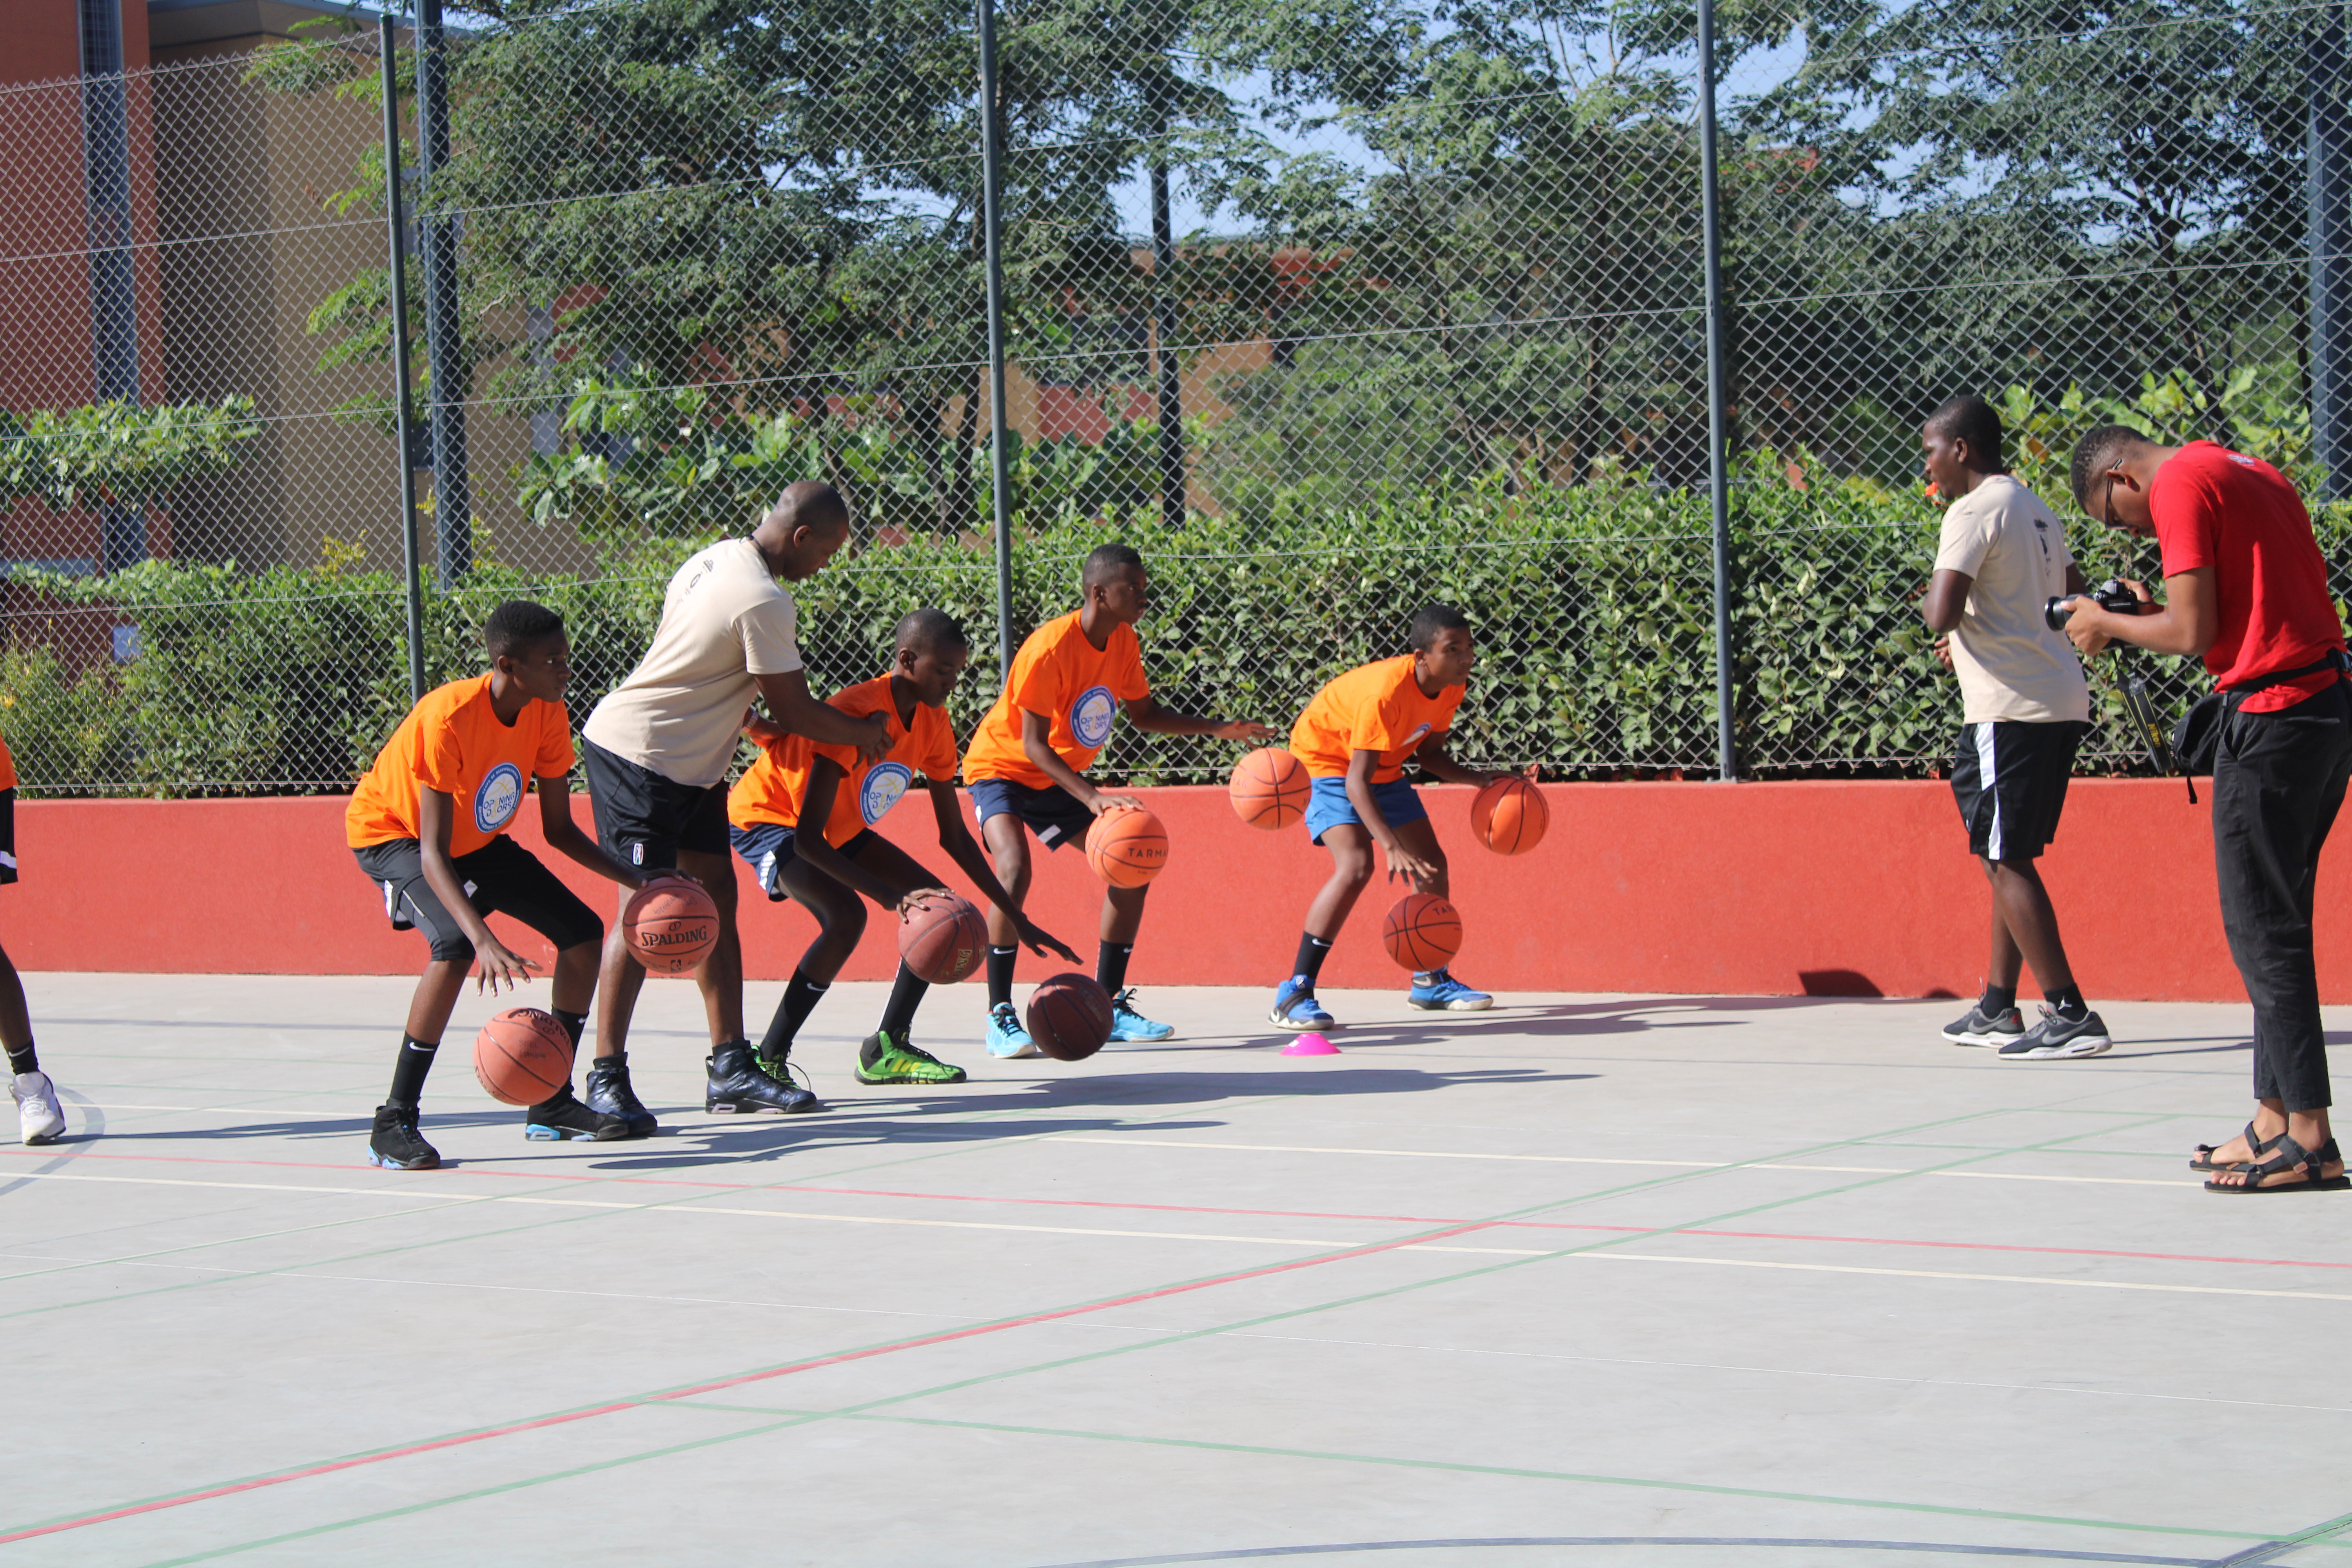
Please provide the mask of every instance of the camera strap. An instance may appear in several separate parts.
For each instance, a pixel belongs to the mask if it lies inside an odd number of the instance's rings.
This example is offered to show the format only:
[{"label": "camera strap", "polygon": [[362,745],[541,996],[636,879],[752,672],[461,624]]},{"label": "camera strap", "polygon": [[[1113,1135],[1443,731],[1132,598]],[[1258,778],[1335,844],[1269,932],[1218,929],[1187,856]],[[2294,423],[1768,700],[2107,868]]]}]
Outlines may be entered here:
[{"label": "camera strap", "polygon": [[2176,726],[2172,739],[2172,750],[2189,784],[2189,799],[2195,803],[2193,775],[2200,772],[2211,773],[2224,721],[2249,695],[2330,669],[2341,675],[2352,672],[2352,658],[2341,647],[2329,649],[2324,658],[2301,667],[2268,674],[2210,692],[2194,704]]}]

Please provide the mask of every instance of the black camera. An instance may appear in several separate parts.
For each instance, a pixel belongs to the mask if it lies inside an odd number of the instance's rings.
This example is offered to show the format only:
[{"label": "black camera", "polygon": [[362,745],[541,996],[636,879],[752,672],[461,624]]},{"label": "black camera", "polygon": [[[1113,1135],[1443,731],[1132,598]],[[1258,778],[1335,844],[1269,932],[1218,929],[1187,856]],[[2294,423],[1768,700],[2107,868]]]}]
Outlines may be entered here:
[{"label": "black camera", "polygon": [[2111,578],[2081,595],[2053,597],[2044,602],[2044,622],[2054,631],[2064,632],[2073,613],[2071,606],[2076,600],[2088,599],[2108,612],[2120,615],[2138,615],[2141,601],[2120,579]]}]

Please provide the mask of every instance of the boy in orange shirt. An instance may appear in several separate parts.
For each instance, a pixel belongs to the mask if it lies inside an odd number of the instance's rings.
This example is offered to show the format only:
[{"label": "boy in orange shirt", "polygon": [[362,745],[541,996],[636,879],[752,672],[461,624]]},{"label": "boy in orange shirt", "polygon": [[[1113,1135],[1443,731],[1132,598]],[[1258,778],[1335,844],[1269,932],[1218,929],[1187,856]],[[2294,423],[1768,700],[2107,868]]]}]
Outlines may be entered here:
[{"label": "boy in orange shirt", "polygon": [[[1313,778],[1306,822],[1311,839],[1331,851],[1335,872],[1310,905],[1292,977],[1277,988],[1270,1021],[1287,1027],[1315,1031],[1336,1026],[1313,993],[1322,962],[1373,872],[1372,845],[1381,846],[1392,879],[1402,871],[1418,891],[1448,895],[1448,864],[1413,786],[1402,778],[1408,759],[1441,781],[1485,785],[1510,775],[1465,769],[1445,754],[1444,745],[1475,659],[1470,622],[1453,606],[1432,603],[1414,614],[1408,634],[1412,653],[1358,668],[1333,679],[1316,695],[1293,728],[1289,746]],[[1482,1010],[1493,1001],[1441,969],[1414,975],[1407,1002],[1424,1010]]]},{"label": "boy in orange shirt", "polygon": [[[6,1051],[12,1099],[18,1109],[21,1142],[36,1146],[55,1142],[67,1129],[56,1085],[39,1067],[22,981],[5,950],[0,950],[0,1044]],[[4,741],[0,741],[0,885],[13,884],[19,879],[12,819],[17,780],[12,756]]]},{"label": "boy in orange shirt", "polygon": [[[374,1115],[371,1163],[392,1169],[434,1169],[440,1157],[417,1131],[420,1092],[474,957],[481,957],[480,989],[513,988],[540,966],[506,948],[484,923],[487,913],[503,912],[546,936],[557,950],[551,1002],[576,1050],[596,981],[604,927],[599,916],[504,832],[521,806],[529,780],[537,781],[542,834],[548,846],[596,873],[634,889],[670,873],[641,871],[617,862],[580,829],[571,816],[569,774],[575,761],[564,697],[570,679],[567,642],[561,616],[539,605],[517,601],[498,605],[483,628],[492,670],[430,691],[405,717],[354,792],[346,814],[347,839],[363,870],[377,883],[394,929],[423,929],[432,955],[413,997],[390,1093]],[[651,1122],[627,1085],[625,1063],[617,1052],[592,1066],[586,1105],[565,1088],[525,1114],[528,1139],[605,1141],[630,1135],[631,1110]]]},{"label": "boy in orange shirt", "polygon": [[[1010,1003],[1019,935],[1013,922],[1029,885],[1032,868],[1025,827],[1051,850],[1083,838],[1095,816],[1108,808],[1140,809],[1134,796],[1101,793],[1082,775],[1109,737],[1114,718],[1122,707],[1135,726],[1149,732],[1254,740],[1271,733],[1263,723],[1170,713],[1151,699],[1133,627],[1149,606],[1148,578],[1139,552],[1123,543],[1097,546],[1083,565],[1081,609],[1039,626],[1022,645],[1002,695],[974,732],[963,764],[987,847],[1012,902],[990,911],[988,1051],[1000,1058],[1038,1055]],[[1101,917],[1097,978],[1113,996],[1113,1040],[1160,1040],[1174,1031],[1137,1013],[1124,979],[1149,887],[1108,888]]]},{"label": "boy in orange shirt", "polygon": [[[969,661],[968,638],[959,624],[943,611],[925,607],[908,614],[896,627],[892,673],[838,692],[828,702],[851,717],[887,715],[891,748],[879,761],[862,764],[853,748],[819,744],[757,720],[749,727],[764,752],[731,791],[728,801],[733,844],[772,901],[791,897],[815,916],[821,929],[788,984],[755,1058],[762,1071],[786,1082],[788,1057],[795,1034],[853,952],[867,923],[860,894],[902,914],[947,891],[927,869],[877,832],[874,826],[920,782],[932,804],[941,847],[995,907],[1010,902],[968,831],[956,795],[957,745],[944,705]],[[856,1075],[862,1084],[964,1082],[966,1073],[910,1044],[911,1019],[929,985],[901,962],[877,1031],[861,1044]],[[1010,917],[1023,940],[1041,953],[1049,948],[1074,964],[1078,955],[1014,912]]]}]

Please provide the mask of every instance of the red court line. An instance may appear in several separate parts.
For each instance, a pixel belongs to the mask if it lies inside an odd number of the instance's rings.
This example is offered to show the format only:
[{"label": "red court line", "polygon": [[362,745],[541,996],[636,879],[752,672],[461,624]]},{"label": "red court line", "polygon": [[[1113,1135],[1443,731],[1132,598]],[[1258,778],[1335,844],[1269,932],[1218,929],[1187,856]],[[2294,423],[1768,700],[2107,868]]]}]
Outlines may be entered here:
[{"label": "red court line", "polygon": [[1447,1229],[1133,1293],[1125,1296],[833,1354],[584,1409],[293,1469],[0,1534],[0,1545],[371,1465],[573,1422],[651,1404],[671,1401],[913,1349],[937,1345],[1370,1255],[1488,1228],[1492,1222],[1471,1222]]}]

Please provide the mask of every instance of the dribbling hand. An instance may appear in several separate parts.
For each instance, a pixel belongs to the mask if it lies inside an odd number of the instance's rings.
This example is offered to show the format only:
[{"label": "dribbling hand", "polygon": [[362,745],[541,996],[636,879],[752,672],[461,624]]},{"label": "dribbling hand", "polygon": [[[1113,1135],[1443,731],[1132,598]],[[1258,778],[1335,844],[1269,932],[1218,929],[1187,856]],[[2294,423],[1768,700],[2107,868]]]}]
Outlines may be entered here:
[{"label": "dribbling hand", "polygon": [[1139,798],[1126,795],[1097,795],[1094,803],[1094,812],[1098,816],[1110,811],[1142,811],[1148,809]]},{"label": "dribbling hand", "polygon": [[493,939],[478,948],[479,965],[477,977],[478,992],[497,994],[502,983],[507,990],[513,991],[522,983],[535,977],[532,972],[541,967],[537,963],[516,954]]},{"label": "dribbling hand", "polygon": [[1392,881],[1400,875],[1406,877],[1417,892],[1425,890],[1443,875],[1440,867],[1399,846],[1387,850],[1388,879]]},{"label": "dribbling hand", "polygon": [[1213,738],[1229,741],[1255,740],[1267,738],[1275,732],[1260,721],[1243,720],[1227,720],[1215,722],[1209,732]]},{"label": "dribbling hand", "polygon": [[1082,962],[1076,952],[1024,917],[1015,915],[1014,921],[1018,940],[1029,947],[1031,951],[1042,956],[1050,952],[1075,965]]},{"label": "dribbling hand", "polygon": [[955,898],[950,889],[939,887],[927,887],[914,889],[902,896],[896,906],[896,910],[902,919],[915,914],[936,900]]}]

